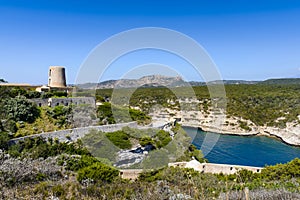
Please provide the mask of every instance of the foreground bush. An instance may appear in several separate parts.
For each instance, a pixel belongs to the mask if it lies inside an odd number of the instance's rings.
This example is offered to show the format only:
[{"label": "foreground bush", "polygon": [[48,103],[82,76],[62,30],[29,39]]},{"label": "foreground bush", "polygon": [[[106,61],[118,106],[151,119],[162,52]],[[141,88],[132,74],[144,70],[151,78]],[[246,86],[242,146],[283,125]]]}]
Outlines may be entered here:
[{"label": "foreground bush", "polygon": [[96,182],[107,182],[109,183],[113,181],[113,179],[119,175],[119,171],[113,168],[101,163],[97,162],[98,163],[95,163],[90,166],[83,168],[80,170],[78,172],[77,180],[82,183],[83,180],[87,180],[88,179],[92,180]]}]

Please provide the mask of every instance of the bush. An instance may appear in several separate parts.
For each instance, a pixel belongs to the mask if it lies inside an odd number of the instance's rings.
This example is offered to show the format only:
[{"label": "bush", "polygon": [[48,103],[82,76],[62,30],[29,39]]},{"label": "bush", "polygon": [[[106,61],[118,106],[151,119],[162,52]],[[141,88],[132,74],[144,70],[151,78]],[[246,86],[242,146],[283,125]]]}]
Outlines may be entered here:
[{"label": "bush", "polygon": [[72,107],[71,105],[69,106],[58,105],[53,108],[48,108],[47,111],[47,115],[51,116],[52,118],[56,119],[56,125],[60,126],[58,127],[63,127],[63,126],[68,124],[68,116],[71,112],[72,111]]},{"label": "bush", "polygon": [[97,115],[98,117],[101,122],[105,120],[107,124],[112,124],[116,123],[114,119],[113,114],[111,110],[111,105],[112,104],[104,102],[106,103],[101,104],[103,105],[98,106],[97,111]]},{"label": "bush", "polygon": [[77,180],[82,183],[82,181],[87,179],[91,179],[96,182],[107,182],[109,183],[113,181],[115,177],[116,177],[119,175],[119,171],[113,168],[101,163],[98,162],[93,164],[92,165],[79,170],[78,173]]},{"label": "bush", "polygon": [[7,150],[8,146],[8,142],[10,138],[7,132],[0,132],[0,149],[2,149]]},{"label": "bush", "polygon": [[107,137],[113,144],[122,149],[128,149],[132,147],[132,145],[129,139],[129,135],[122,131],[118,131],[114,132],[110,132],[106,134]]},{"label": "bush", "polygon": [[66,162],[64,167],[68,170],[75,171],[77,171],[83,168],[90,166],[95,163],[99,162],[97,158],[90,156],[84,155],[80,157],[75,157],[65,158],[65,156],[61,157],[62,164],[64,162]]},{"label": "bush", "polygon": [[27,94],[27,91],[25,89],[18,87],[14,87],[12,88],[7,92],[9,92],[9,96],[12,98],[14,98],[18,96],[22,96],[21,95],[23,96]]},{"label": "bush", "polygon": [[240,120],[238,121],[240,128],[241,128],[247,131],[251,131],[252,129],[248,126],[247,122],[241,121]]},{"label": "bush", "polygon": [[138,179],[141,181],[152,182],[157,180],[161,180],[162,178],[162,171],[164,168],[160,169],[153,170],[153,169],[149,171],[144,171],[139,175]]},{"label": "bush", "polygon": [[168,145],[168,143],[173,139],[171,138],[169,133],[163,130],[160,130],[156,135],[156,136],[158,139],[158,141],[156,143],[157,147],[160,148],[164,147],[164,146]]},{"label": "bush", "polygon": [[2,124],[3,130],[11,133],[16,133],[18,130],[18,128],[15,121],[12,119],[5,119],[7,120],[3,120]]},{"label": "bush", "polygon": [[179,162],[184,161],[188,161],[192,160],[192,157],[194,157],[197,161],[202,162],[207,162],[207,160],[205,159],[203,154],[201,150],[198,150],[192,143],[186,151],[185,151],[183,156],[180,157],[175,161]]},{"label": "bush", "polygon": [[35,119],[39,117],[40,115],[40,111],[37,106],[33,103],[27,100],[23,97],[18,97],[16,98],[10,98],[5,100],[5,104],[2,111],[5,113],[6,113],[8,119],[10,119],[18,121],[23,121],[31,123],[35,121]]},{"label": "bush", "polygon": [[40,98],[41,97],[41,93],[36,91],[28,91],[26,95],[25,93],[25,97],[29,99],[36,98]]},{"label": "bush", "polygon": [[[119,106],[113,105],[105,101],[102,105],[98,106],[97,111],[97,115],[101,122],[105,123],[110,124],[125,122],[136,121],[140,124],[148,124],[150,121],[150,117],[143,112],[135,109],[128,108]],[[118,117],[115,120],[114,115]]]},{"label": "bush", "polygon": [[55,156],[64,153],[72,155],[90,155],[90,153],[87,149],[83,147],[79,140],[75,143],[64,143],[54,142],[52,141],[46,142],[44,138],[38,137],[34,137],[36,138],[26,138],[24,141],[20,141],[16,144],[9,147],[9,152],[13,157],[17,157],[22,155],[26,156],[28,153],[28,156],[35,159],[40,158],[47,158],[51,156]]},{"label": "bush", "polygon": [[268,166],[263,169],[262,168],[261,174],[262,178],[266,179],[267,180],[288,180],[292,178],[300,178],[300,159],[298,158],[295,159],[285,164],[279,164],[272,166]]},{"label": "bush", "polygon": [[140,138],[139,141],[140,145],[144,147],[147,145],[154,145],[154,143],[155,143],[153,139],[149,137],[142,137],[144,138]]},{"label": "bush", "polygon": [[133,109],[130,108],[129,111],[131,117],[133,121],[137,121],[140,124],[149,124],[150,122],[150,117],[143,112],[139,110]]},{"label": "bush", "polygon": [[41,95],[41,98],[45,98],[58,97],[67,97],[67,92],[61,91],[49,91],[51,92],[46,92]]}]

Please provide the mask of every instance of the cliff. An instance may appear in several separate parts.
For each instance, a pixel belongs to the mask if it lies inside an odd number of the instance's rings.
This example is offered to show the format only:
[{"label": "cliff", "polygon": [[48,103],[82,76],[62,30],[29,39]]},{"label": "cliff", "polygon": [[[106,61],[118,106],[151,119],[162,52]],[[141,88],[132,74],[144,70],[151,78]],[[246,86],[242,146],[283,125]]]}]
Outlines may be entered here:
[{"label": "cliff", "polygon": [[[291,145],[300,146],[300,124],[297,122],[286,123],[286,127],[284,128],[273,127],[265,125],[259,126],[255,124],[249,120],[246,120],[240,117],[236,117],[225,115],[220,115],[220,111],[218,112],[206,112],[198,110],[179,110],[168,108],[156,107],[158,108],[153,108],[149,114],[152,117],[153,123],[161,122],[167,122],[172,121],[176,119],[180,119],[180,125],[186,126],[200,128],[204,131],[214,132],[222,134],[228,134],[245,136],[254,135],[264,135],[272,137],[276,137],[280,139],[284,142]],[[222,122],[220,125],[220,119]]]}]

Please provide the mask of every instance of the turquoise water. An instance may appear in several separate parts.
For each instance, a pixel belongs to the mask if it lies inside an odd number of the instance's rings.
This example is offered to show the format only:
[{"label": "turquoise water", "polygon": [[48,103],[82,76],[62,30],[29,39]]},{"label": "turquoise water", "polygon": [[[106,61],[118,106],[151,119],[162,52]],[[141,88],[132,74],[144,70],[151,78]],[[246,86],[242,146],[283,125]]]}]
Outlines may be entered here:
[{"label": "turquoise water", "polygon": [[[291,146],[283,143],[279,140],[263,136],[241,136],[225,135],[207,132],[204,132],[198,129],[187,127],[183,127],[191,137],[194,138],[192,142],[197,148],[202,150],[206,154],[205,157],[212,163],[232,164],[253,166],[262,167],[266,165],[273,165],[279,163],[284,163],[288,162],[297,157],[300,157],[300,148]],[[213,148],[209,151],[211,145]],[[214,146],[214,141],[217,141]],[[205,144],[203,142],[205,138]]]}]

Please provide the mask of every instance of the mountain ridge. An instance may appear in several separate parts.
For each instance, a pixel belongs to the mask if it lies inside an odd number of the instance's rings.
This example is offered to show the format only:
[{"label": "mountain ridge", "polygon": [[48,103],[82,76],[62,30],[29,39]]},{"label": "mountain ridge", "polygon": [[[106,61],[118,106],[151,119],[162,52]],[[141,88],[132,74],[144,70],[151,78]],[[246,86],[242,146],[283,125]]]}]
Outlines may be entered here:
[{"label": "mountain ridge", "polygon": [[153,75],[149,75],[136,79],[130,79],[108,80],[97,83],[90,83],[78,84],[77,86],[83,89],[100,89],[119,88],[123,88],[146,87],[171,87],[194,86],[201,86],[217,84],[222,84],[226,85],[235,84],[300,84],[300,78],[281,78],[275,79],[273,78],[261,81],[236,80],[218,80],[206,82],[202,81],[185,81],[179,76],[175,76]]}]

